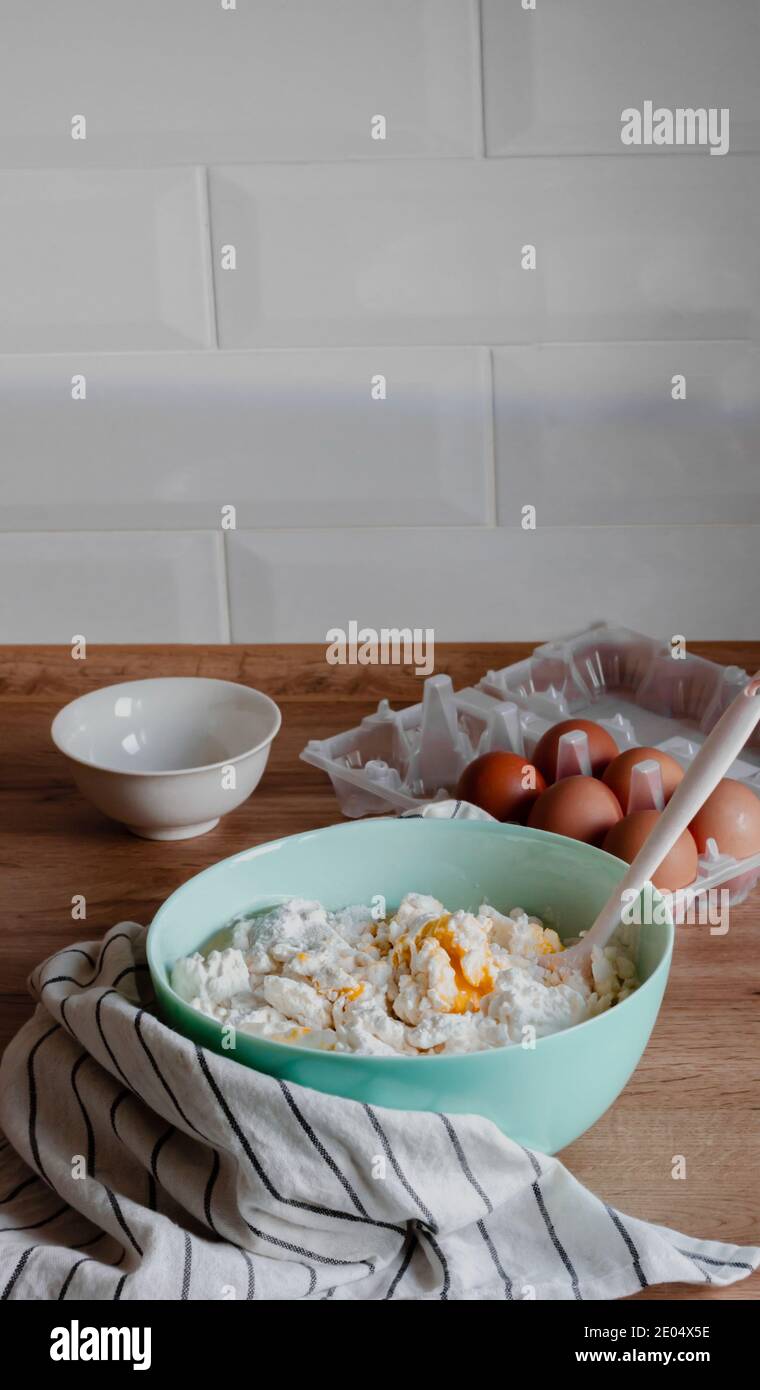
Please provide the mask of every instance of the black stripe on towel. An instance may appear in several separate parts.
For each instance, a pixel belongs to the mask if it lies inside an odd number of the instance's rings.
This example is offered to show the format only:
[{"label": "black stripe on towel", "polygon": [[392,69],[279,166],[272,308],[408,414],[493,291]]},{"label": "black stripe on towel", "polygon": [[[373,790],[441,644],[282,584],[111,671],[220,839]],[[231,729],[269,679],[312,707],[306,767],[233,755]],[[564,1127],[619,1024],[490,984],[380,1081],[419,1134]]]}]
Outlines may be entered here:
[{"label": "black stripe on towel", "polygon": [[106,954],[112,944],[117,940],[123,939],[128,941],[133,945],[133,938],[131,934],[121,931],[109,936],[103,945],[99,955],[97,969],[85,987],[93,984],[98,978],[102,970]]},{"label": "black stripe on towel", "polygon": [[[75,984],[81,990],[86,990],[94,984],[100,973],[99,969],[90,981],[81,981],[67,974],[49,977],[42,982],[38,992],[40,998],[45,989],[52,984],[63,982]],[[109,989],[113,989],[128,975],[140,972],[149,972],[149,968],[146,963],[137,962],[124,968],[109,985]]]},{"label": "black stripe on towel", "polygon": [[59,1000],[60,1020],[62,1025],[71,1036],[77,1041],[79,1040],[72,1027],[69,1023],[66,1016],[66,1008],[70,1000],[74,996],[68,995],[62,995]]},{"label": "black stripe on towel", "polygon": [[103,1184],[102,1185],[106,1193],[115,1216],[120,1226],[132,1245],[137,1254],[143,1257],[143,1250],[132,1234],[122,1213],[115,1195],[107,1185]]},{"label": "black stripe on towel", "polygon": [[67,982],[75,984],[81,989],[86,988],[86,984],[69,975],[60,975],[49,977],[43,981],[38,992],[40,997],[46,988],[53,984],[61,982]]},{"label": "black stripe on towel", "polygon": [[630,1254],[635,1272],[642,1288],[648,1287],[648,1281],[644,1273],[637,1248],[630,1234],[626,1228],[617,1212],[606,1203],[605,1208],[613,1223],[621,1235]]},{"label": "black stripe on towel", "polygon": [[85,1241],[74,1243],[71,1248],[77,1250],[88,1248],[106,1238],[113,1239],[109,1232],[105,1231],[100,1231],[94,1236],[89,1238]]},{"label": "black stripe on towel", "polygon": [[38,1105],[36,1079],[34,1073],[34,1059],[37,1052],[47,1038],[60,1029],[60,1024],[54,1024],[48,1031],[39,1038],[30,1051],[27,1061],[27,1067],[29,1091],[29,1143],[35,1164],[41,1176],[49,1182],[48,1178],[41,1159],[37,1141],[36,1130]]},{"label": "black stripe on towel", "polygon": [[145,1009],[140,1009],[135,1013],[134,1021],[135,1032],[157,1078],[185,1123],[206,1142],[210,1143],[207,1137],[189,1118],[185,1113],[172,1089],[162,1073],[153,1055],[146,1042],[141,1030],[141,1021],[145,1014]]},{"label": "black stripe on towel", "polygon": [[[77,1041],[80,1041],[69,1023],[66,1016],[66,1008],[71,998],[76,996],[68,994],[62,994],[55,1002],[58,1006],[60,1023],[67,1032]],[[61,975],[63,976],[52,977],[44,982],[37,994],[38,999],[41,998],[42,992],[47,985],[63,981],[69,981],[81,986],[79,982],[74,979],[74,977]],[[46,1004],[46,1008],[50,1011],[50,1004]]]},{"label": "black stripe on towel", "polygon": [[344,1267],[357,1268],[361,1265],[367,1265],[367,1261],[354,1261],[321,1255],[312,1250],[293,1244],[253,1226],[250,1222],[243,1218],[250,1231],[257,1237],[278,1248],[303,1257],[308,1260],[333,1267]]},{"label": "black stripe on towel", "polygon": [[433,1250],[442,1268],[443,1281],[439,1297],[441,1301],[447,1301],[450,1288],[450,1279],[447,1262],[439,1245],[430,1231],[423,1227],[419,1226],[421,1238],[427,1241]]},{"label": "black stripe on towel", "polygon": [[3,1205],[13,1200],[23,1189],[32,1184],[41,1181],[38,1175],[34,1174],[19,1183],[6,1197],[0,1199],[0,1205]]},{"label": "black stripe on towel", "polygon": [[751,1273],[754,1267],[748,1262],[728,1260],[721,1260],[714,1257],[707,1256],[698,1252],[692,1252],[676,1247],[679,1253],[700,1261],[717,1268],[723,1267],[726,1268],[741,1269]]},{"label": "black stripe on towel", "polygon": [[513,1286],[511,1280],[502,1266],[494,1243],[486,1227],[483,1218],[477,1222],[477,1227],[485,1243],[498,1274],[504,1285],[505,1293],[505,1297],[508,1301],[513,1299]]},{"label": "black stripe on towel", "polygon": [[191,1239],[188,1233],[184,1234],[184,1261],[181,1292],[181,1300],[185,1301],[189,1299],[189,1295],[192,1264],[192,1248]]},{"label": "black stripe on towel", "polygon": [[447,1132],[462,1170],[468,1181],[480,1197],[486,1207],[488,1214],[493,1213],[493,1205],[472,1172],[458,1136],[451,1121],[447,1115],[440,1113],[438,1116]]},{"label": "black stripe on towel", "polygon": [[71,1085],[84,1121],[87,1137],[87,1159],[86,1170],[89,1177],[95,1177],[96,1161],[95,1136],[92,1124],[76,1083],[77,1073],[84,1062],[88,1060],[88,1054],[84,1051],[75,1062],[71,1074]]},{"label": "black stripe on towel", "polygon": [[246,1296],[246,1301],[252,1301],[255,1297],[255,1274],[253,1261],[250,1255],[245,1251],[241,1249],[240,1253],[245,1261],[247,1267],[248,1277],[248,1282]]},{"label": "black stripe on towel", "polygon": [[122,1103],[131,1093],[128,1089],[122,1089],[115,1098],[110,1109],[110,1123],[115,1137],[120,1138],[116,1126],[116,1112]]},{"label": "black stripe on towel", "polygon": [[267,1191],[276,1201],[296,1209],[308,1211],[321,1216],[328,1216],[337,1220],[358,1222],[374,1226],[382,1224],[352,1212],[343,1212],[323,1205],[310,1203],[299,1199],[285,1197],[278,1191],[260,1163],[240,1125],[235,1117],[211,1072],[202,1049],[196,1045],[196,1054],[199,1065],[229,1125],[242,1147],[254,1170]]},{"label": "black stripe on towel", "polygon": [[[76,1272],[80,1265],[89,1262],[94,1262],[91,1257],[84,1257],[74,1263],[65,1280],[58,1295],[57,1301],[64,1300],[70,1285]],[[125,1253],[123,1248],[119,1257],[110,1267],[116,1268],[122,1263]],[[127,1276],[125,1274],[120,1281],[120,1285],[122,1285]]]},{"label": "black stripe on towel", "polygon": [[125,1274],[120,1277],[113,1295],[113,1301],[120,1301],[121,1299],[123,1289],[128,1275]]},{"label": "black stripe on towel", "polygon": [[[360,1214],[370,1220],[367,1211],[350,1181],[341,1170],[298,1107],[288,1086],[282,1081],[278,1082],[292,1112],[320,1156],[339,1180]],[[378,1221],[374,1221],[375,1225],[402,1233],[404,1228],[393,1223]]]},{"label": "black stripe on towel", "polygon": [[0,1301],[7,1301],[16,1283],[23,1271],[33,1251],[40,1247],[33,1245],[25,1250],[22,1254],[15,1267],[0,1296]]},{"label": "black stripe on towel", "polygon": [[[492,1203],[472,1172],[458,1136],[451,1121],[448,1116],[440,1113],[439,1117],[447,1131],[459,1163],[466,1177],[483,1202],[489,1215],[494,1211]],[[505,1298],[511,1300],[513,1296],[511,1280],[503,1268],[493,1241],[486,1227],[483,1219],[477,1221],[477,1228],[487,1248],[499,1276],[504,1284]]]},{"label": "black stripe on towel", "polygon": [[77,1270],[80,1266],[88,1261],[92,1257],[83,1257],[74,1263],[68,1273],[57,1297],[57,1301],[63,1301],[66,1297],[67,1292]]},{"label": "black stripe on towel", "polygon": [[396,1288],[403,1278],[410,1264],[418,1244],[416,1234],[411,1227],[402,1257],[401,1263],[385,1295],[384,1301],[392,1300],[394,1296]]},{"label": "black stripe on towel", "polygon": [[540,1178],[542,1175],[542,1170],[534,1153],[523,1146],[520,1146],[528,1158],[533,1168],[536,1177]]},{"label": "black stripe on towel", "polygon": [[95,1013],[95,1018],[102,1042],[114,1066],[124,1082],[129,1087],[130,1083],[112,1049],[105,1035],[101,1014],[104,1001],[112,994],[119,993],[112,987],[108,987],[98,999],[96,1004]]},{"label": "black stripe on towel", "polygon": [[158,1159],[162,1149],[165,1144],[175,1133],[175,1128],[170,1125],[164,1133],[156,1142],[152,1151],[150,1161],[150,1169],[154,1180],[158,1183],[160,1180],[158,1175],[157,1166]]},{"label": "black stripe on towel", "polygon": [[679,1252],[691,1260],[695,1265],[700,1274],[702,1274],[706,1284],[713,1284],[714,1281],[708,1271],[701,1266],[698,1261],[698,1257],[688,1251],[680,1250]]},{"label": "black stripe on towel", "polygon": [[96,962],[90,953],[80,947],[70,946],[61,949],[45,960],[37,967],[30,978],[30,986],[33,993],[39,998],[40,992],[39,980],[45,967],[63,955],[70,954],[77,954],[82,955],[94,971]]},{"label": "black stripe on towel", "polygon": [[95,960],[90,953],[80,947],[74,946],[63,948],[56,953],[56,955],[75,953],[82,955],[88,962],[93,970],[96,964]]},{"label": "black stripe on towel", "polygon": [[217,1151],[213,1150],[211,1171],[204,1192],[204,1211],[207,1223],[210,1228],[215,1234],[220,1235],[213,1219],[211,1207],[211,1200],[213,1192],[220,1170],[220,1159]]},{"label": "black stripe on towel", "polygon": [[353,1186],[348,1179],[341,1171],[337,1164],[316,1134],[298,1107],[289,1088],[281,1079],[279,1085],[291,1111],[317,1152],[341,1183],[359,1213],[367,1218],[368,1214]]},{"label": "black stripe on towel", "polygon": [[432,1214],[406,1178],[394,1154],[387,1136],[382,1128],[372,1107],[367,1104],[363,1104],[363,1108],[380,1140],[387,1157],[400,1182],[422,1212],[429,1227],[433,1232],[437,1232],[438,1226]]},{"label": "black stripe on towel", "polygon": [[129,975],[140,973],[149,973],[149,968],[147,964],[139,962],[128,966],[121,970],[111,983],[111,988],[115,989],[121,982],[125,978]]},{"label": "black stripe on towel", "polygon": [[582,1299],[578,1283],[578,1277],[566,1251],[559,1239],[543,1199],[538,1180],[532,1183],[532,1189],[541,1214],[555,1249],[570,1277],[574,1297],[577,1301]]},{"label": "black stripe on towel", "polygon": [[0,1233],[6,1233],[16,1231],[24,1231],[38,1229],[52,1222],[62,1215],[70,1211],[69,1205],[64,1205],[48,1216],[32,1223],[19,1227],[0,1227]]},{"label": "black stripe on towel", "polygon": [[[122,939],[133,942],[131,934],[121,931],[109,936],[101,948],[97,963],[85,952],[80,952],[88,957],[93,968],[93,973],[88,981],[80,981],[68,975],[63,975],[56,977],[51,977],[38,986],[38,998],[49,983],[64,981],[74,983],[81,989],[87,989],[97,980],[102,970],[106,954],[113,942]],[[77,948],[66,948],[52,955],[43,965],[56,961],[60,955],[66,954]]]}]

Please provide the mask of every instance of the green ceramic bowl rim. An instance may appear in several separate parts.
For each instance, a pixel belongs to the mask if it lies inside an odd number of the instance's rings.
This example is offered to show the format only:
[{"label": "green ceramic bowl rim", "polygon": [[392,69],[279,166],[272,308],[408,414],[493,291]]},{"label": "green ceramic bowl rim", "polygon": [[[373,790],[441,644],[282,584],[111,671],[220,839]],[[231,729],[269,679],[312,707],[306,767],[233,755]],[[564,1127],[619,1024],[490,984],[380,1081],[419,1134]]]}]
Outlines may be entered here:
[{"label": "green ceramic bowl rim", "polygon": [[[192,1020],[201,1019],[221,1032],[223,1024],[195,1009],[173,990],[164,967],[156,959],[155,942],[158,938],[161,918],[169,905],[188,892],[199,879],[219,872],[225,865],[257,857],[261,853],[271,852],[278,845],[308,837],[366,833],[366,827],[398,817],[359,820],[310,830],[268,841],[223,859],[194,875],[171,894],[157,911],[147,932],[146,955],[153,984],[159,999],[162,993],[171,996],[180,1014]],[[415,1057],[329,1052],[247,1034],[253,1044],[263,1043],[282,1052],[284,1056],[298,1055],[303,1058],[326,1058],[341,1064],[360,1061],[367,1064],[402,1066],[423,1061],[426,1067],[449,1063],[453,1060],[474,1065],[485,1056],[510,1052],[515,1045],[506,1045],[477,1052],[427,1055]],[[656,988],[660,977],[668,975],[675,936],[675,930],[670,909],[659,891],[652,886],[653,904],[664,910],[667,939],[661,959],[655,969],[629,998],[613,1006],[616,1012],[647,991]],[[469,821],[453,821],[447,818],[420,817],[411,819],[411,824],[442,825],[456,824],[463,833],[496,833],[506,827],[497,822]],[[558,1032],[534,1040],[535,1049],[554,1042],[565,1033],[573,1033],[602,1024],[609,1011]],[[567,845],[568,837],[520,826],[530,838]],[[628,865],[617,857],[582,842],[573,842],[617,865],[624,872]]]}]

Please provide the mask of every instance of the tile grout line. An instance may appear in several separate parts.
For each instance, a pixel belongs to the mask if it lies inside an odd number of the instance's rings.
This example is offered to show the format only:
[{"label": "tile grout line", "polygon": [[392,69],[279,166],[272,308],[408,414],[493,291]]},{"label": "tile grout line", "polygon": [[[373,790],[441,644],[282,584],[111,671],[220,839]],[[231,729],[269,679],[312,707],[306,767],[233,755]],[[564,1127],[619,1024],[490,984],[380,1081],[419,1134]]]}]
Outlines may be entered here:
[{"label": "tile grout line", "polygon": [[[435,523],[413,522],[407,524],[389,523],[350,523],[333,525],[253,526],[235,528],[237,534],[254,534],[263,536],[285,534],[304,536],[348,532],[374,534],[385,532],[404,534],[413,531],[423,531],[432,535],[442,532],[460,531],[475,535],[496,532],[524,534],[524,528],[518,523],[452,521]],[[608,530],[628,531],[705,530],[710,528],[760,530],[760,520],[727,519],[704,521],[665,521],[581,522],[572,520],[542,523],[535,533],[583,530],[593,532]],[[159,529],[155,527],[78,527],[73,529],[28,527],[8,527],[0,525],[0,536],[71,537],[98,536],[155,536],[164,539],[193,536],[218,536],[219,529],[217,525],[178,527]]]},{"label": "tile grout line", "polygon": [[230,594],[229,569],[229,561],[227,539],[225,532],[221,531],[220,536],[222,551],[223,594],[226,611],[226,643],[231,644],[233,640],[232,633],[232,610]]},{"label": "tile grout line", "polygon": [[490,516],[490,525],[494,528],[498,527],[498,471],[496,427],[495,374],[495,366],[493,350],[489,347],[487,351],[488,365],[488,386],[489,400],[487,411],[488,445],[490,461],[488,508]]},{"label": "tile grout line", "polygon": [[220,346],[218,312],[214,271],[214,255],[212,229],[212,218],[210,180],[210,169],[205,164],[202,168],[206,215],[206,256],[203,261],[206,267],[207,283],[206,291],[210,312],[214,341],[212,350],[218,352]]},{"label": "tile grout line", "polygon": [[238,345],[228,347],[199,345],[173,348],[149,346],[138,348],[73,347],[53,350],[9,349],[0,350],[0,361],[41,362],[52,359],[115,358],[138,359],[148,357],[166,358],[243,357],[319,354],[323,356],[362,352],[370,353],[387,352],[473,353],[483,349],[494,351],[518,351],[538,348],[633,347],[744,346],[758,351],[758,338],[749,335],[745,336],[703,337],[607,338],[560,339],[541,338],[478,340],[435,342],[413,340],[377,343],[361,342]]},{"label": "tile grout line", "polygon": [[474,69],[475,83],[478,90],[479,100],[477,111],[479,116],[480,134],[480,147],[479,154],[481,159],[485,159],[487,155],[486,134],[486,114],[485,105],[486,101],[484,63],[483,18],[482,0],[475,0],[474,23],[475,51]]},{"label": "tile grout line", "polygon": [[[416,163],[443,165],[471,164],[479,158],[472,154],[435,153],[423,150],[407,154],[357,155],[336,155],[310,158],[264,157],[256,159],[218,158],[203,164],[196,158],[182,161],[164,160],[153,162],[115,162],[76,164],[60,162],[0,165],[0,177],[22,174],[98,174],[182,172],[203,167],[210,169],[304,168],[357,166],[364,167],[379,165],[400,168]],[[596,159],[682,162],[706,157],[704,146],[669,146],[659,148],[639,147],[599,149],[554,149],[495,152],[485,156],[490,164],[505,164],[529,160],[557,160]],[[759,159],[760,149],[760,148],[732,149],[720,158],[724,161]]]}]

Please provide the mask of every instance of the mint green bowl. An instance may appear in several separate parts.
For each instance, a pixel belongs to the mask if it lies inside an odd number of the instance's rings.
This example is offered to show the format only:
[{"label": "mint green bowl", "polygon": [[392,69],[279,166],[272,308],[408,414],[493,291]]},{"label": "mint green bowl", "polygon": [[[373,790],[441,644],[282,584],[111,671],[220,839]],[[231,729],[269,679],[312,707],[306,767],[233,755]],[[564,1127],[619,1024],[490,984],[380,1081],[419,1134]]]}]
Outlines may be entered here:
[{"label": "mint green bowl", "polygon": [[483,900],[504,911],[516,906],[551,922],[563,938],[588,927],[626,868],[621,861],[586,844],[518,825],[423,819],[367,820],[304,833],[255,847],[219,863],[188,881],[165,902],[154,919],[148,935],[148,961],[162,1016],[171,1027],[205,1047],[283,1080],[360,1101],[387,1107],[483,1115],[518,1142],[549,1154],[558,1151],[588,1129],[619,1095],[644,1051],[662,1000],[673,947],[672,921],[641,928],[638,964],[642,987],[618,1006],[567,1031],[538,1040],[532,1050],[517,1046],[458,1056],[395,1058],[325,1053],[237,1034],[234,1054],[222,1048],[221,1025],[194,1010],[173,992],[168,979],[175,960],[200,948],[235,915],[297,896],[319,900],[332,910],[381,895],[394,907],[409,890],[433,894],[449,909],[476,908]]}]

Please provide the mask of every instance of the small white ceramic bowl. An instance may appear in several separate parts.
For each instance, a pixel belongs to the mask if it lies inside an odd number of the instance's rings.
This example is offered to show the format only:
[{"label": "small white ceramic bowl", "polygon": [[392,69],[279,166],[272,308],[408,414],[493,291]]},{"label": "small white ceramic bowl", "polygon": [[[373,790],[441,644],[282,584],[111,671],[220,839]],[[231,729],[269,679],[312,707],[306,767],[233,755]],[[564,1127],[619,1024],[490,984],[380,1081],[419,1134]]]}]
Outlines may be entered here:
[{"label": "small white ceramic bowl", "polygon": [[51,730],[53,742],[68,759],[78,788],[102,811],[144,839],[175,840],[201,835],[214,828],[220,817],[239,806],[252,793],[264,772],[271,744],[281,725],[281,713],[274,701],[260,691],[238,683],[204,678],[171,677],[126,682],[92,691],[65,706],[54,719]]}]

